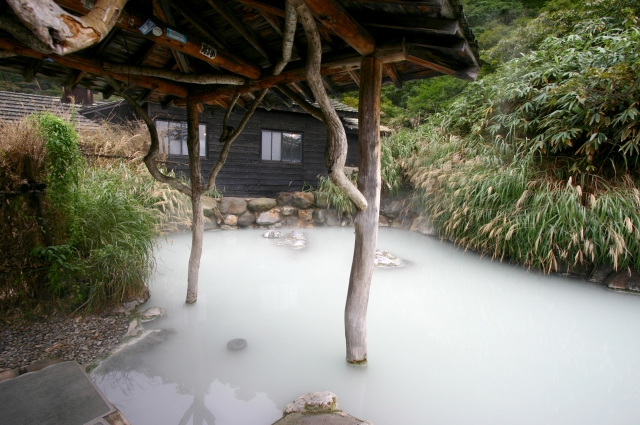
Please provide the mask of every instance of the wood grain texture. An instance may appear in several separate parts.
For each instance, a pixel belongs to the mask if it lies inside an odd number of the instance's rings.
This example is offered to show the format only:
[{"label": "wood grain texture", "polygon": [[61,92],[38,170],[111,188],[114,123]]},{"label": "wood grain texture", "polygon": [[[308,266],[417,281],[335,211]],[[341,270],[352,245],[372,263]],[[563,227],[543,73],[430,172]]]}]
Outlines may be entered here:
[{"label": "wood grain texture", "polygon": [[356,364],[367,363],[367,335],[366,316],[377,241],[380,201],[381,179],[380,105],[382,70],[381,62],[373,57],[365,57],[362,61],[360,77],[361,83],[359,97],[359,125],[358,144],[360,157],[358,179],[358,188],[365,197],[368,205],[365,210],[357,212],[355,220],[355,245],[347,299],[345,309],[345,330],[347,354],[347,361]]}]

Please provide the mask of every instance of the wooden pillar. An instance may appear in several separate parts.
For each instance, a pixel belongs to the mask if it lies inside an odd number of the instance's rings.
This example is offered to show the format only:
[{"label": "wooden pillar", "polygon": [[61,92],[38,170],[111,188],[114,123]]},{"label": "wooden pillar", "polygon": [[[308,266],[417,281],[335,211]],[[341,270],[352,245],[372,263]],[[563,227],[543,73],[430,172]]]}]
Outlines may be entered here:
[{"label": "wooden pillar", "polygon": [[380,102],[382,70],[381,61],[371,56],[362,58],[360,75],[359,110],[358,114],[359,124],[358,144],[359,148],[359,157],[358,188],[368,203],[366,210],[356,213],[355,224],[356,239],[345,312],[345,330],[347,350],[347,362],[354,364],[367,364],[367,339],[366,316],[377,242],[381,184]]},{"label": "wooden pillar", "polygon": [[200,153],[199,130],[198,104],[193,102],[187,101],[187,118],[188,132],[187,139],[189,162],[191,190],[192,212],[192,242],[188,270],[188,288],[186,300],[187,303],[193,303],[197,300],[199,272],[203,241],[204,221],[202,199],[202,183]]}]

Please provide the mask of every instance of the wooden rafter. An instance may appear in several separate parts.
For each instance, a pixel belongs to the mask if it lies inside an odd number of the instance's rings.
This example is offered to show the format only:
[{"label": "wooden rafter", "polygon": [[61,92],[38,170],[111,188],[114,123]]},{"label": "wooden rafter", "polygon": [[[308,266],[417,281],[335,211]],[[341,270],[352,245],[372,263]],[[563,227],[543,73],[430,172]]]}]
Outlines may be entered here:
[{"label": "wooden rafter", "polygon": [[68,88],[72,90],[77,87],[77,86],[82,79],[87,75],[87,71],[75,71],[70,77],[65,84]]},{"label": "wooden rafter", "polygon": [[479,68],[476,66],[470,66],[467,64],[459,64],[441,57],[431,50],[418,45],[408,44],[404,44],[404,53],[407,60],[425,67],[430,68],[441,73],[474,82],[478,75]]},{"label": "wooden rafter", "polygon": [[334,96],[339,99],[343,98],[342,97],[342,94],[338,88],[333,83],[329,76],[323,76],[323,82],[328,91]]},{"label": "wooden rafter", "polygon": [[[195,102],[209,102],[221,96],[228,96],[233,94],[237,89],[242,93],[247,93],[271,87],[278,84],[288,84],[306,81],[306,72],[304,68],[296,68],[284,72],[277,76],[267,76],[257,80],[249,81],[243,85],[231,88],[207,88],[195,89],[190,93],[189,98]],[[359,68],[363,57],[352,52],[345,54],[341,52],[323,55],[325,61],[321,66],[321,74],[325,76],[330,75],[348,72]],[[382,63],[388,63],[407,60],[403,52],[402,44],[392,44],[394,45],[382,46],[374,52],[374,56]]]},{"label": "wooden rafter", "polygon": [[[162,45],[178,50],[186,54],[246,77],[256,79],[260,77],[262,71],[258,67],[240,58],[233,54],[218,48],[213,57],[206,56],[204,53],[210,53],[210,49],[206,49],[207,43],[203,43],[199,38],[187,33],[183,34],[186,38],[186,42],[181,42],[167,36],[167,29],[169,26],[163,22],[154,22],[159,19],[153,19],[153,21],[162,31],[162,35],[156,36],[151,33],[143,34],[138,29],[143,26],[147,19],[123,11],[116,25],[121,28]],[[86,13],[87,9],[81,0],[57,0],[60,5],[72,11],[79,13]]]},{"label": "wooden rafter", "polygon": [[460,35],[462,31],[460,24],[457,20],[439,19],[410,15],[388,14],[384,15],[369,13],[358,13],[354,15],[356,19],[364,25],[392,29],[418,31],[430,34],[453,35]]},{"label": "wooden rafter", "polygon": [[225,42],[223,37],[194,11],[184,2],[176,0],[169,0],[170,5],[175,9],[200,32],[201,36],[217,46],[217,47],[229,50],[230,49],[229,45]]},{"label": "wooden rafter", "polygon": [[402,81],[400,77],[394,64],[393,63],[383,64],[383,69],[385,70],[387,74],[390,78],[397,89],[402,89]]},{"label": "wooden rafter", "polygon": [[[176,24],[175,20],[169,8],[169,5],[166,0],[153,0],[152,2],[154,15],[161,20],[168,23],[175,28],[179,29]],[[181,72],[185,73],[189,73],[189,65],[188,61],[182,52],[176,49],[171,48],[171,51]]]},{"label": "wooden rafter", "polygon": [[445,0],[348,0],[355,3],[367,3],[396,5],[407,6],[420,7],[427,8],[435,10],[439,10],[443,8]]},{"label": "wooden rafter", "polygon": [[8,39],[0,38],[0,49],[14,52],[19,55],[39,59],[51,58],[57,64],[70,68],[98,75],[106,75],[121,81],[147,88],[157,89],[162,92],[174,95],[180,98],[186,98],[188,93],[184,86],[168,82],[169,81],[151,77],[142,77],[130,75],[124,75],[106,70],[99,61],[74,54],[62,56],[42,53],[26,47],[20,46]]},{"label": "wooden rafter", "polygon": [[270,65],[271,60],[270,56],[261,45],[257,38],[251,29],[247,28],[234,12],[230,9],[220,0],[206,0],[208,4],[212,7],[237,31],[267,60]]},{"label": "wooden rafter", "polygon": [[36,75],[44,64],[44,60],[35,58],[30,60],[23,74],[24,81],[28,83],[32,82]]},{"label": "wooden rafter", "polygon": [[353,71],[348,71],[348,73],[351,78],[356,84],[359,88],[360,86],[360,80],[359,76],[354,69]]},{"label": "wooden rafter", "polygon": [[298,82],[292,82],[289,84],[309,102],[314,102],[314,98],[312,93],[311,92],[307,87],[302,84]]},{"label": "wooden rafter", "polygon": [[305,2],[314,16],[327,27],[331,29],[336,35],[340,37],[359,53],[364,56],[370,55],[374,53],[376,46],[376,41],[359,22],[354,19],[340,4],[337,0],[305,0]]}]

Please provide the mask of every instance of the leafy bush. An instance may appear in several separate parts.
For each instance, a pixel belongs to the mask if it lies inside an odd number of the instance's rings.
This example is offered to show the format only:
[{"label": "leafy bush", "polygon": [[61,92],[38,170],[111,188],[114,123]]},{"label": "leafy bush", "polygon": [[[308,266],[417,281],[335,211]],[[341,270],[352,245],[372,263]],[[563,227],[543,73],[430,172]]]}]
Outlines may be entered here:
[{"label": "leafy bush", "polygon": [[397,132],[387,143],[405,148],[392,151],[391,167],[401,167],[417,193],[417,198],[440,234],[466,247],[497,258],[517,261],[527,266],[553,270],[564,264],[610,265],[617,269],[628,267],[640,268],[640,221],[637,214],[640,203],[638,167],[640,133],[637,100],[640,96],[640,80],[637,73],[640,62],[637,0],[598,1],[581,5],[573,10],[542,14],[511,38],[513,51],[508,54],[502,41],[492,52],[493,57],[512,58],[476,83],[470,84],[448,109],[430,115],[422,127]]},{"label": "leafy bush", "polygon": [[[148,174],[140,160],[149,138],[134,128],[120,128],[109,126],[81,129],[82,141],[68,120],[47,113],[15,122],[0,122],[0,185],[6,190],[15,190],[22,181],[22,163],[24,153],[32,158],[37,180],[47,182],[47,196],[42,197],[45,217],[54,231],[54,246],[46,246],[28,198],[14,197],[4,200],[0,213],[2,219],[0,267],[0,299],[1,303],[34,300],[67,300],[67,307],[82,305],[92,308],[118,303],[141,292],[152,269],[155,240],[161,225],[176,221],[167,217],[167,211],[175,212],[179,202],[172,202],[173,192],[155,182]],[[82,150],[99,156],[91,156],[91,167],[82,157]]]}]

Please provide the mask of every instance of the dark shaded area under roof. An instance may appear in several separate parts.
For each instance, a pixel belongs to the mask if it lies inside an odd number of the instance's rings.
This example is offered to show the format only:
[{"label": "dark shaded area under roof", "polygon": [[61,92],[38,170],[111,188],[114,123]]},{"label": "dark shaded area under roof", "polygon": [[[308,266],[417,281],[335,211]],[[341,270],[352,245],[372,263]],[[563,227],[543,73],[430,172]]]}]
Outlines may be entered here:
[{"label": "dark shaded area under roof", "polygon": [[[0,29],[0,51],[15,52],[17,56],[0,58],[0,70],[58,81],[71,87],[81,86],[102,92],[108,98],[113,91],[101,76],[108,73],[104,62],[131,65],[140,65],[199,74],[233,74],[228,68],[252,76],[243,87],[229,86],[183,84],[155,77],[141,77],[121,74],[115,77],[129,86],[129,92],[139,100],[178,105],[183,105],[186,97],[217,107],[226,107],[232,94],[239,88],[242,93],[240,107],[252,102],[252,92],[276,82],[287,85],[309,101],[314,101],[303,72],[307,47],[303,29],[298,24],[292,60],[277,81],[269,78],[271,68],[280,57],[284,19],[284,0],[130,0],[115,29],[97,45],[80,52],[62,57],[43,54],[22,46],[7,33]],[[333,0],[375,40],[376,50],[374,54],[384,63],[383,84],[394,84],[399,87],[403,82],[448,74],[473,80],[478,66],[478,51],[477,44],[458,0]],[[322,40],[324,81],[329,94],[339,97],[343,93],[357,90],[359,85],[359,70],[361,55],[320,18],[318,26]],[[262,106],[266,108],[291,109],[294,103],[274,86],[269,91]],[[73,13],[85,14],[91,0],[55,0],[60,5]],[[144,34],[139,29],[149,18],[163,30],[162,35]],[[0,0],[0,13],[12,13],[4,1]],[[167,29],[179,34],[173,39],[167,38]],[[165,5],[159,14],[154,5]],[[203,53],[216,52],[212,59]]]}]

